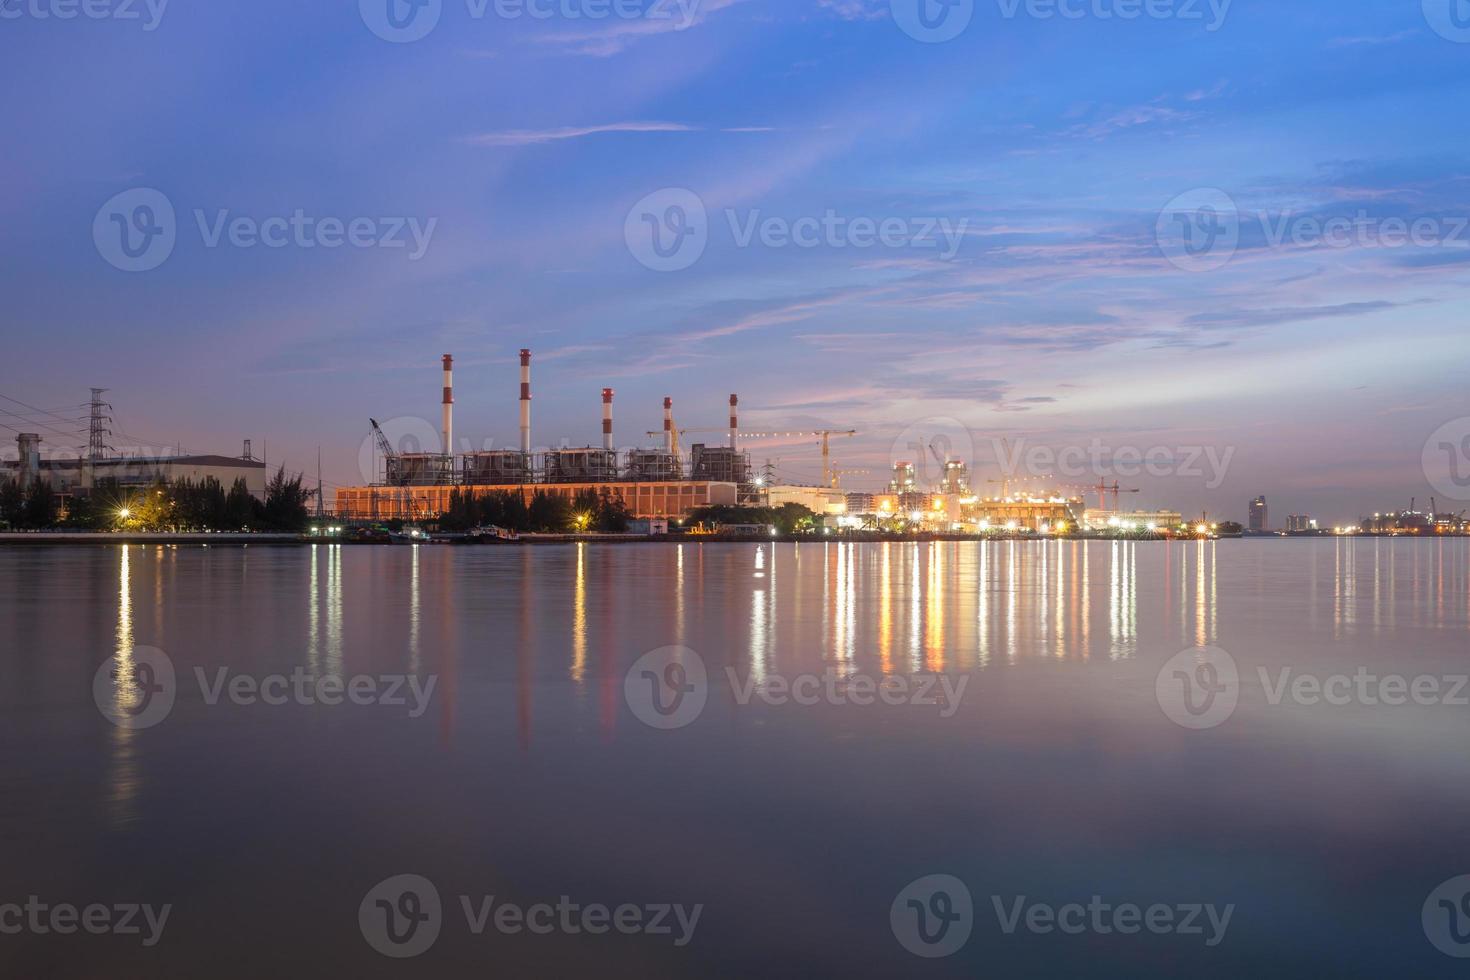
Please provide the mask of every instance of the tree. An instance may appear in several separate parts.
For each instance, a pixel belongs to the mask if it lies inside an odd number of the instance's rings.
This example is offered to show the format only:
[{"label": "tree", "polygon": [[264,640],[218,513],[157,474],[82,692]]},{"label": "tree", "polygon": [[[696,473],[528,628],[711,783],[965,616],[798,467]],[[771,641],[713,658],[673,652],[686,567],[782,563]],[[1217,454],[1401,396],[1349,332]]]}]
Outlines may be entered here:
[{"label": "tree", "polygon": [[24,508],[24,526],[36,529],[53,527],[57,522],[59,507],[59,500],[49,483],[36,477],[26,494]]},{"label": "tree", "polygon": [[266,528],[284,532],[300,532],[306,529],[310,516],[307,502],[311,494],[303,485],[302,474],[287,478],[283,465],[267,484],[265,502],[261,511],[261,520]]},{"label": "tree", "polygon": [[12,527],[20,527],[24,519],[26,496],[25,492],[18,480],[10,478],[2,478],[0,482],[0,521]]},{"label": "tree", "polygon": [[225,501],[225,523],[229,530],[234,531],[250,528],[255,522],[255,511],[256,503],[243,477],[239,477],[234,482]]},{"label": "tree", "polygon": [[561,532],[570,529],[573,524],[573,515],[570,503],[564,496],[538,491],[533,495],[528,511],[528,529],[537,532]]}]

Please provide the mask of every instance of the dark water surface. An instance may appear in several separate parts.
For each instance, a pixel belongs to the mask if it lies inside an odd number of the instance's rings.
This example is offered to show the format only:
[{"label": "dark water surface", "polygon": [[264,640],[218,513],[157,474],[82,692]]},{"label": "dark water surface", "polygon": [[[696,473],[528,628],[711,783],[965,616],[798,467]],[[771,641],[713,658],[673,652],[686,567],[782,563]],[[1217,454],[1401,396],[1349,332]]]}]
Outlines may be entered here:
[{"label": "dark water surface", "polygon": [[[1326,539],[1203,543],[1010,543],[350,548],[33,547],[0,549],[0,789],[0,902],[171,904],[156,946],[135,935],[0,935],[0,975],[20,977],[568,976],[1462,976],[1470,966],[1431,945],[1420,911],[1440,883],[1470,871],[1470,707],[1448,701],[1454,677],[1470,671],[1470,541]],[[499,902],[703,906],[688,944],[673,935],[471,932],[459,896]],[[1004,930],[994,909],[1023,903],[1234,906],[1223,938],[1200,935]],[[418,718],[409,704],[209,703],[203,676],[411,675],[429,697]],[[738,684],[835,672],[911,683],[936,671],[966,684],[958,704],[738,703],[725,668]],[[909,883],[935,873],[957,877],[973,896],[973,933],[954,956],[924,960],[904,949],[889,910]],[[416,959],[385,958],[366,939],[358,909],[380,881],[408,873],[430,880],[443,903],[438,939]],[[1197,645],[1225,650],[1239,668],[1238,707],[1219,726],[1193,730],[1169,718],[1155,683],[1168,660]],[[174,706],[150,728],[114,726],[93,696],[98,667],[144,646],[163,650],[177,675]],[[624,676],[641,656],[674,645],[680,669],[707,668],[707,703],[690,725],[666,731],[644,723]],[[1340,674],[1440,678],[1444,700],[1426,704],[1270,702],[1281,668],[1323,679]]]}]

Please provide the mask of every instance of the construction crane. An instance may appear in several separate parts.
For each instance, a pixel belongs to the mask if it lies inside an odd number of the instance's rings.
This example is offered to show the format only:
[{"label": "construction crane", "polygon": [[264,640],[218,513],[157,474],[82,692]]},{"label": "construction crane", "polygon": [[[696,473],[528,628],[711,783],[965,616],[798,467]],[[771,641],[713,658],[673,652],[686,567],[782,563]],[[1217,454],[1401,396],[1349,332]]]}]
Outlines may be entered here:
[{"label": "construction crane", "polygon": [[758,439],[763,438],[821,437],[823,472],[821,485],[825,488],[831,488],[835,485],[831,461],[830,438],[852,437],[858,434],[857,430],[815,430],[811,431],[756,433],[739,432],[740,438]]},{"label": "construction crane", "polygon": [[370,423],[379,452],[383,455],[385,461],[397,459],[398,454],[376,420],[370,417]]},{"label": "construction crane", "polygon": [[831,489],[841,489],[840,484],[842,477],[852,475],[868,475],[872,472],[867,469],[853,469],[835,466],[830,469],[832,474],[831,483]]},{"label": "construction crane", "polygon": [[1142,492],[1136,488],[1122,488],[1116,480],[1110,487],[1105,481],[1100,479],[1098,485],[1087,485],[1071,484],[1063,485],[1063,489],[1075,489],[1098,493],[1099,510],[1107,510],[1106,497],[1108,493],[1113,494],[1114,502],[1113,511],[1120,511],[1120,495],[1124,493],[1132,494]]},{"label": "construction crane", "polygon": [[[833,488],[833,472],[831,463],[830,438],[850,437],[858,434],[857,430],[812,430],[808,431],[776,432],[750,432],[740,431],[735,434],[741,439],[794,438],[821,437],[823,468],[822,487]],[[675,443],[677,448],[679,437],[687,433],[728,433],[729,429],[701,428],[681,428],[675,427]],[[662,431],[646,433],[649,437],[663,435]]]}]

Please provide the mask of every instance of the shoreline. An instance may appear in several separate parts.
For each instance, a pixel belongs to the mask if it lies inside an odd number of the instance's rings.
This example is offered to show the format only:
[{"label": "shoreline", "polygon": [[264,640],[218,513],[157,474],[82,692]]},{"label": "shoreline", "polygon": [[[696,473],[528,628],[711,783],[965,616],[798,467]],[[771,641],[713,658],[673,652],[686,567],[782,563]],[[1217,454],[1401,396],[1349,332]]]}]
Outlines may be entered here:
[{"label": "shoreline", "polygon": [[[581,543],[605,545],[711,543],[934,543],[1003,541],[1010,542],[1185,542],[1240,540],[1312,540],[1350,538],[1425,540],[1470,539],[1470,535],[1397,535],[1375,534],[1327,535],[1257,535],[1240,538],[1185,537],[1158,535],[1075,535],[1049,536],[997,534],[987,536],[930,534],[898,535],[816,535],[758,537],[749,535],[651,535],[569,534],[525,534],[516,540],[473,543],[441,536],[422,541],[423,545],[473,548],[530,546]],[[84,546],[145,545],[245,547],[249,546],[298,547],[322,544],[387,547],[401,547],[405,542],[362,541],[345,538],[273,533],[127,532],[0,532],[0,547],[60,545]]]}]

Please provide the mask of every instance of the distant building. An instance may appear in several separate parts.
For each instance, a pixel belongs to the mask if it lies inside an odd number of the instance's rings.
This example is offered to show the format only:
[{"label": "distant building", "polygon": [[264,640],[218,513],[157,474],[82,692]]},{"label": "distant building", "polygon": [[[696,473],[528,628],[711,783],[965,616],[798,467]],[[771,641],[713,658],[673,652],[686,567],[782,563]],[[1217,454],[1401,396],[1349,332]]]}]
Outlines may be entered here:
[{"label": "distant building", "polygon": [[847,513],[856,515],[861,514],[871,514],[876,513],[876,502],[874,494],[862,492],[848,492],[846,496],[846,505]]},{"label": "distant building", "polygon": [[813,487],[786,485],[779,485],[766,488],[765,493],[767,506],[778,507],[788,503],[794,503],[806,507],[818,515],[842,515],[847,513],[846,495],[841,491]]},{"label": "distant building", "polygon": [[1175,530],[1185,523],[1181,512],[1170,510],[1120,512],[1087,508],[1083,518],[1083,525],[1089,529],[1103,531],[1121,528],[1127,530],[1154,531]]},{"label": "distant building", "polygon": [[1265,533],[1270,530],[1267,502],[1265,496],[1259,496],[1250,503],[1248,528],[1252,532]]},{"label": "distant building", "polygon": [[214,455],[173,456],[135,456],[89,460],[76,455],[48,458],[41,450],[39,436],[23,433],[17,440],[19,460],[0,460],[0,476],[30,481],[39,479],[62,497],[85,496],[99,483],[110,482],[122,488],[137,488],[159,482],[172,482],[187,479],[197,483],[210,478],[215,479],[228,491],[237,479],[243,479],[249,492],[258,499],[264,499],[267,479],[266,464],[258,460]]},{"label": "distant building", "polygon": [[1288,533],[1301,534],[1316,532],[1319,528],[1316,520],[1306,515],[1291,515],[1287,518],[1286,529]]}]

